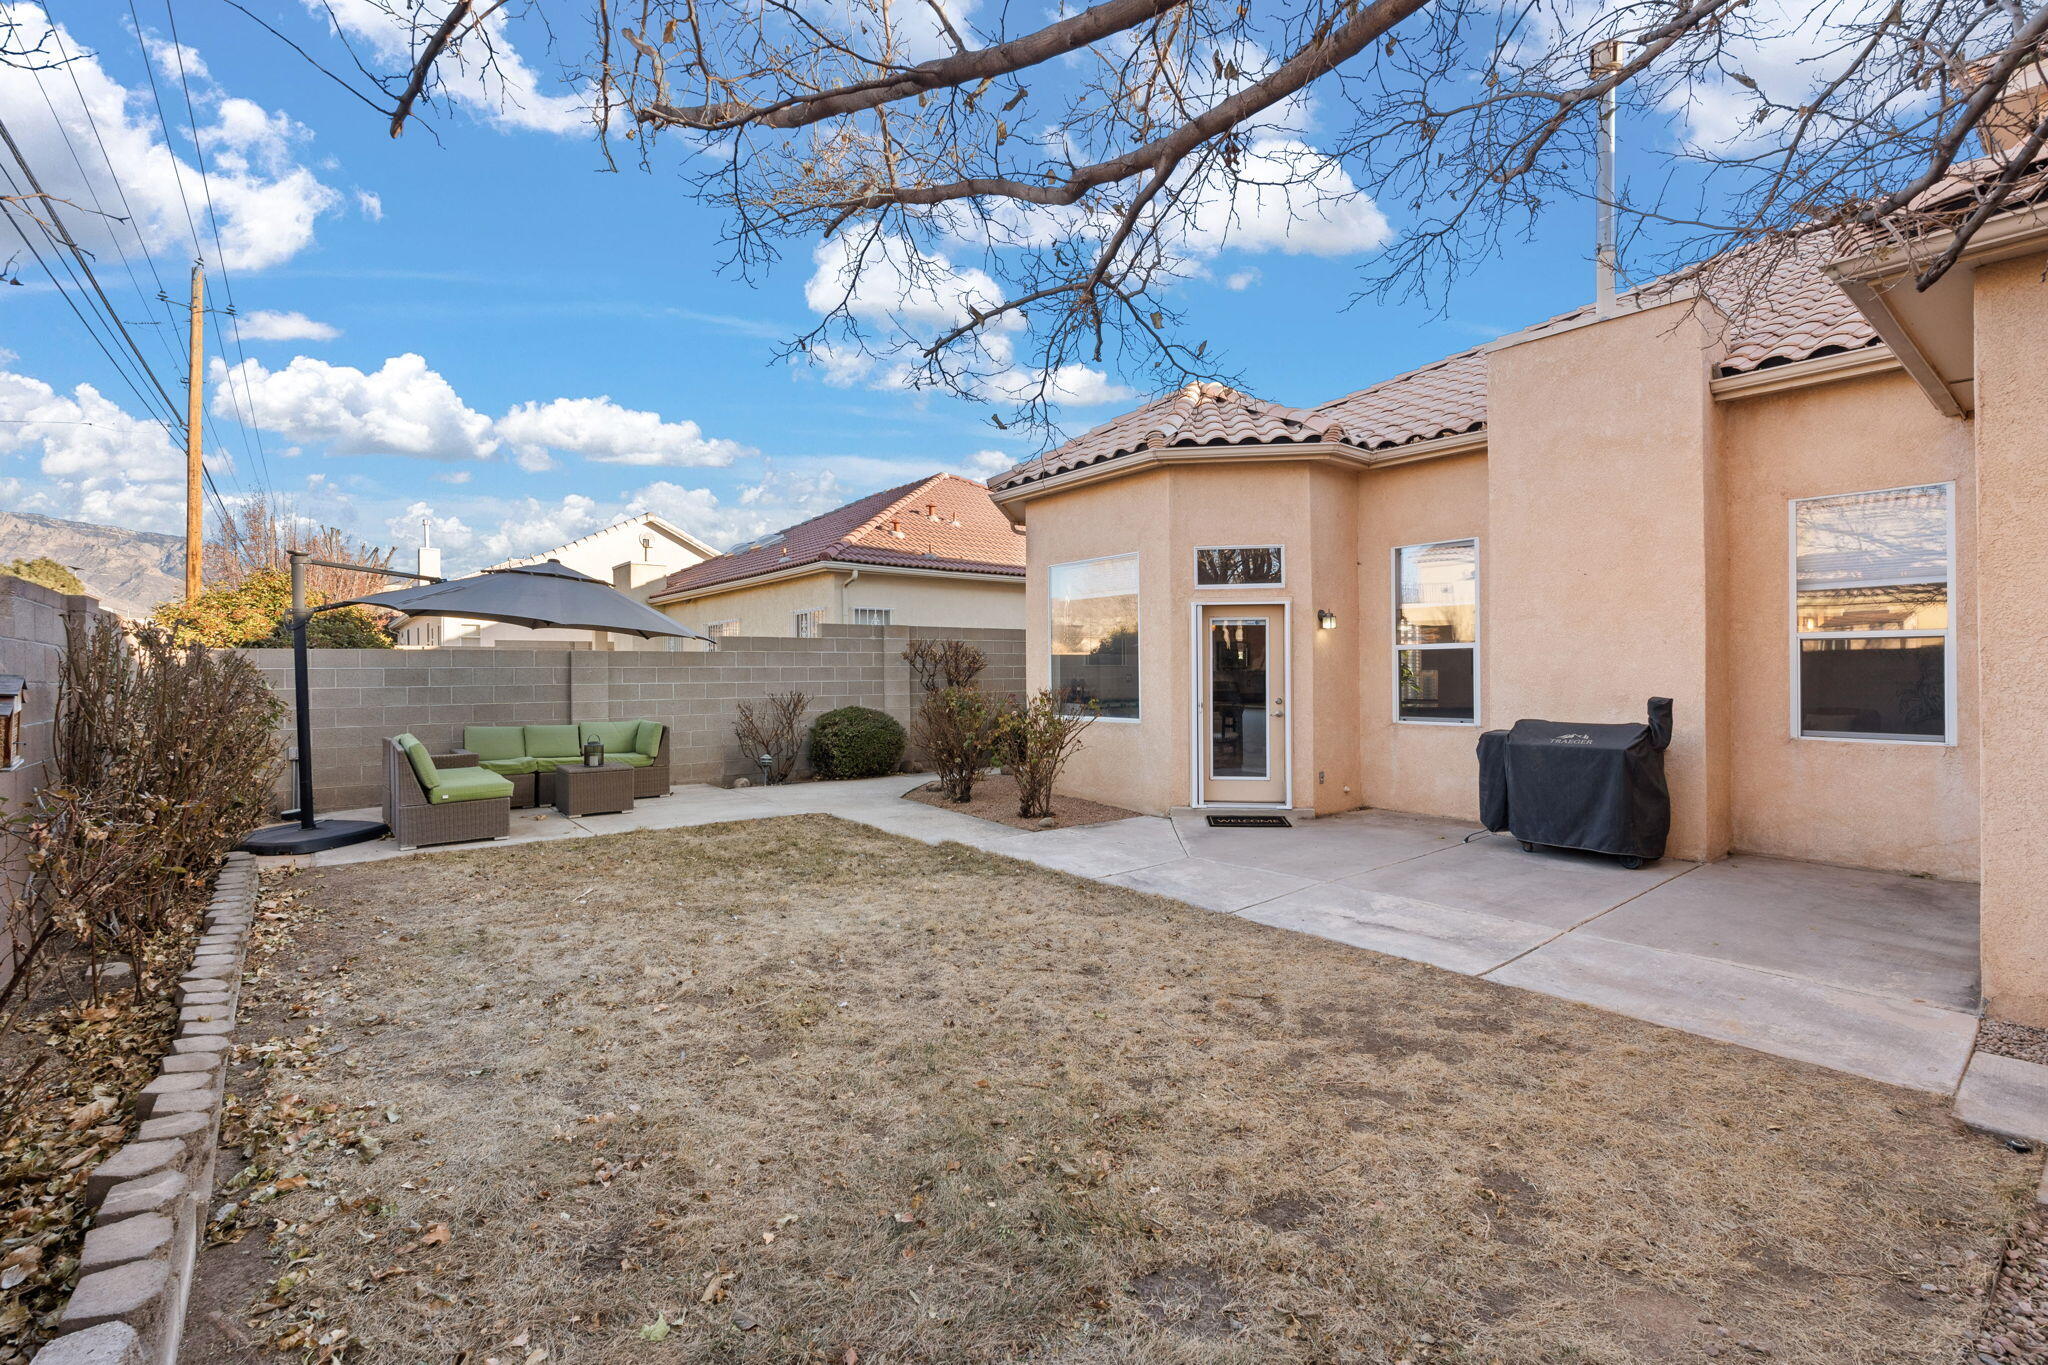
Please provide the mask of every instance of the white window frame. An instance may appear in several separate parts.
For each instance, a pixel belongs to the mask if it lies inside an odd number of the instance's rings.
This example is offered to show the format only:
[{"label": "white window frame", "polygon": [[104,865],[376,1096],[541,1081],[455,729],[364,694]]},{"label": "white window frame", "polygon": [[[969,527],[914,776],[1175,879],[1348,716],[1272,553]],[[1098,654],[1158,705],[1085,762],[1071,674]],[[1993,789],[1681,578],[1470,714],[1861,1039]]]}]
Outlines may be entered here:
[{"label": "white window frame", "polygon": [[[1280,588],[1286,586],[1286,547],[1282,544],[1260,543],[1237,543],[1233,544],[1201,545],[1194,547],[1191,563],[1191,582],[1195,591],[1206,592]],[[1271,582],[1224,584],[1205,584],[1200,581],[1200,555],[1206,550],[1244,550],[1248,549],[1271,549],[1279,554],[1281,569],[1281,577]]]},{"label": "white window frame", "polygon": [[[1957,742],[1957,652],[1955,634],[1960,609],[1956,569],[1956,483],[1952,480],[1937,480],[1883,488],[1813,495],[1787,499],[1787,594],[1789,641],[1789,701],[1788,730],[1792,739],[1827,743],[1890,744],[1923,747],[1953,747]],[[1941,630],[1802,631],[1799,626],[1798,511],[1802,503],[1937,488],[1944,490],[1945,518],[1944,582],[1947,589],[1946,627]],[[1800,722],[1803,711],[1801,641],[1808,639],[1838,639],[1939,638],[1944,641],[1944,687],[1943,732],[1941,736],[1858,735],[1842,733],[1805,733]],[[1858,582],[1863,587],[1901,586],[1929,581],[1924,576],[1905,579]]]},{"label": "white window frame", "polygon": [[[851,608],[853,618],[852,625],[878,625],[886,628],[891,625],[892,609],[885,607],[858,606]],[[880,614],[881,620],[861,620],[863,612]]]},{"label": "white window frame", "polygon": [[[792,618],[795,638],[818,638],[817,628],[823,624],[822,618],[824,613],[824,608],[811,608],[793,611]],[[804,633],[807,618],[812,632],[808,635]]]},{"label": "white window frame", "polygon": [[720,648],[729,628],[739,623],[738,617],[725,620],[706,622],[703,627],[705,635],[710,639],[712,649]]},{"label": "white window frame", "polygon": [[[1048,668],[1046,679],[1049,688],[1053,682],[1051,643],[1054,629],[1053,616],[1056,599],[1051,589],[1051,578],[1055,570],[1127,558],[1136,562],[1134,594],[1138,600],[1138,639],[1141,652],[1145,636],[1142,586],[1143,582],[1143,557],[1136,549],[1048,565],[1046,581],[1047,662]],[[1145,672],[1141,656],[1138,666],[1138,716],[1128,717],[1095,716],[1092,724],[1137,725],[1142,723],[1145,710],[1144,696]]]},{"label": "white window frame", "polygon": [[[1437,727],[1478,727],[1483,719],[1483,559],[1481,541],[1477,535],[1453,537],[1393,547],[1390,556],[1390,634],[1392,639],[1390,713],[1395,724]],[[1400,563],[1402,552],[1469,543],[1472,547],[1474,574],[1474,641],[1403,645],[1399,639],[1401,599]],[[1400,655],[1406,651],[1469,649],[1472,655],[1473,683],[1473,717],[1469,719],[1445,718],[1438,719],[1402,717]]]}]

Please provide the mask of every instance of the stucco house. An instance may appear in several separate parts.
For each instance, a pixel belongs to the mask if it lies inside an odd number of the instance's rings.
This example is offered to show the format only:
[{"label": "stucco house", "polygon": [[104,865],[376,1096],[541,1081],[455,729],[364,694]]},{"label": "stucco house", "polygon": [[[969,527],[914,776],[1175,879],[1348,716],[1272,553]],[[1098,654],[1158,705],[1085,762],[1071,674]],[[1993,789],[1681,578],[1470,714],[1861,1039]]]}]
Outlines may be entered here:
[{"label": "stucco house", "polygon": [[1024,535],[994,505],[984,484],[952,474],[937,474],[865,497],[671,574],[651,604],[715,639],[724,636],[809,637],[828,624],[1022,629],[1024,622]]},{"label": "stucco house", "polygon": [[995,502],[1031,535],[1026,585],[1029,680],[1100,708],[1064,788],[1148,813],[1177,807],[1259,805],[1327,814],[1363,806],[1476,819],[1478,732],[1526,717],[1590,722],[1639,720],[1651,695],[1676,699],[1671,857],[1714,860],[1734,850],[1981,882],[1984,991],[1993,1014],[2048,1025],[2048,623],[2041,597],[2048,559],[2048,211],[2028,207],[1988,222],[1939,285],[1916,292],[1913,272],[1944,247],[1940,234],[1851,252],[1810,250],[1773,262],[1750,308],[1717,308],[1710,289],[1671,288],[1572,313],[1310,407],[1292,408],[1207,383],[1169,393],[991,481]]},{"label": "stucco house", "polygon": [[[501,568],[555,561],[605,582],[645,602],[676,569],[714,557],[716,549],[656,514],[640,513],[537,555],[505,560],[488,567]],[[565,645],[603,650],[671,649],[677,641],[554,628],[537,629],[463,618],[398,618],[390,624],[399,648]],[[423,546],[419,552],[419,573],[441,574],[440,550]]]}]

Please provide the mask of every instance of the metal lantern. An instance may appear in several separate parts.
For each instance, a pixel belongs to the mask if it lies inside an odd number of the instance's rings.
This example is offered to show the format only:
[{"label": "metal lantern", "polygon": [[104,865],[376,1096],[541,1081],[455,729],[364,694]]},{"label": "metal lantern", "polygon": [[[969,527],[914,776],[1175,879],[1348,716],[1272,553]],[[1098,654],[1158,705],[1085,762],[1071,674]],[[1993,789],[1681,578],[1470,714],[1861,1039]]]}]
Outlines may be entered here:
[{"label": "metal lantern", "polygon": [[604,749],[601,741],[593,738],[584,742],[582,746],[582,754],[584,766],[589,767],[600,767],[604,762]]}]

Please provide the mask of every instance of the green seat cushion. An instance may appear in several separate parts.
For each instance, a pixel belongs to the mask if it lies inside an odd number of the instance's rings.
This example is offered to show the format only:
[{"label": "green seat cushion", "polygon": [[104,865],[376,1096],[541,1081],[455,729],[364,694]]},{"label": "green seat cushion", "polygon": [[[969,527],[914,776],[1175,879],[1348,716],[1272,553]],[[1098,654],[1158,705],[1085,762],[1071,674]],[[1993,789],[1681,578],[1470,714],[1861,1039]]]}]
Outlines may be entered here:
[{"label": "green seat cushion", "polygon": [[606,752],[623,752],[634,750],[639,721],[608,721],[604,722],[583,722],[580,727],[582,741],[599,740]]},{"label": "green seat cushion", "polygon": [[508,779],[480,767],[447,770],[441,773],[439,782],[429,793],[430,803],[437,804],[510,797],[513,793],[513,785]]},{"label": "green seat cushion", "polygon": [[531,771],[538,773],[553,773],[560,765],[580,763],[580,757],[575,758],[563,757],[559,758],[543,757],[532,757],[528,760],[534,765]]},{"label": "green seat cushion", "polygon": [[524,753],[530,757],[562,759],[580,756],[580,742],[576,725],[535,725],[523,727]]},{"label": "green seat cushion", "polygon": [[495,760],[510,760],[524,758],[527,754],[523,726],[467,726],[464,730],[464,748],[474,753],[485,763]]},{"label": "green seat cushion", "polygon": [[651,759],[659,754],[660,746],[665,727],[661,723],[644,720],[637,722],[635,742],[632,747],[634,751]]},{"label": "green seat cushion", "polygon": [[604,756],[607,762],[616,763],[635,768],[651,767],[654,761],[651,757],[632,751],[625,752],[607,752]]},{"label": "green seat cushion", "polygon": [[486,758],[481,760],[480,767],[507,777],[528,774],[538,771],[539,760],[523,756],[504,758]]},{"label": "green seat cushion", "polygon": [[395,737],[394,741],[406,755],[423,788],[431,793],[441,781],[441,775],[424,746],[417,738],[408,732]]}]

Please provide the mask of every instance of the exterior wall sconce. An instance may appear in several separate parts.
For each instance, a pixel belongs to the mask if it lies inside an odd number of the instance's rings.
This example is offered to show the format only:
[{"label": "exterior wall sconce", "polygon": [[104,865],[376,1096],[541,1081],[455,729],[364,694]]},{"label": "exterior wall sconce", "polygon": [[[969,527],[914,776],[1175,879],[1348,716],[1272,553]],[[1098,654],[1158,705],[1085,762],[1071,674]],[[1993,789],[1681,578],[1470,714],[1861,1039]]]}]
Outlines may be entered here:
[{"label": "exterior wall sconce", "polygon": [[1317,619],[1319,628],[1326,631],[1337,629],[1337,620],[1335,614],[1327,610],[1317,609]]},{"label": "exterior wall sconce", "polygon": [[26,761],[24,750],[25,698],[26,684],[25,678],[15,675],[0,675],[0,772],[19,766]]}]

